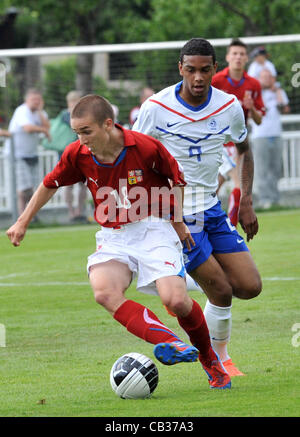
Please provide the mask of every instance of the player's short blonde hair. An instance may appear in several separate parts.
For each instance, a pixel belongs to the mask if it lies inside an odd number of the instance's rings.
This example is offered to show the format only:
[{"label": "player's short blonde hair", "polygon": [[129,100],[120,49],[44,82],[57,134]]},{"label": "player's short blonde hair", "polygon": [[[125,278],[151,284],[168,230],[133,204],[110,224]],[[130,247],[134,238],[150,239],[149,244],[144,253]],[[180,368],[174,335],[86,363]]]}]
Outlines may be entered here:
[{"label": "player's short blonde hair", "polygon": [[101,126],[107,118],[114,120],[115,119],[114,112],[112,106],[108,100],[101,96],[92,94],[84,96],[77,102],[72,110],[71,114],[71,118],[83,118],[84,116],[91,115],[97,123]]}]

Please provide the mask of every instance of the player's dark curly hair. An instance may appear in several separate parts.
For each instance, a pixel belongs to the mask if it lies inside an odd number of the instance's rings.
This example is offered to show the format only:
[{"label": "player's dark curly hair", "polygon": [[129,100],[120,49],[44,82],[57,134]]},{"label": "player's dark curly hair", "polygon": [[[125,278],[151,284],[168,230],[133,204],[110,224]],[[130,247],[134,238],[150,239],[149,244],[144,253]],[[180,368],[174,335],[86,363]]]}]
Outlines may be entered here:
[{"label": "player's dark curly hair", "polygon": [[227,48],[227,53],[231,47],[236,46],[242,47],[246,49],[246,53],[248,50],[247,46],[244,42],[237,38],[233,39],[232,40],[228,47]]},{"label": "player's dark curly hair", "polygon": [[207,56],[212,56],[213,64],[215,64],[216,60],[216,56],[215,51],[212,45],[206,40],[202,38],[191,38],[182,48],[180,54],[180,63],[183,63],[183,58],[185,55],[190,56],[196,55]]}]

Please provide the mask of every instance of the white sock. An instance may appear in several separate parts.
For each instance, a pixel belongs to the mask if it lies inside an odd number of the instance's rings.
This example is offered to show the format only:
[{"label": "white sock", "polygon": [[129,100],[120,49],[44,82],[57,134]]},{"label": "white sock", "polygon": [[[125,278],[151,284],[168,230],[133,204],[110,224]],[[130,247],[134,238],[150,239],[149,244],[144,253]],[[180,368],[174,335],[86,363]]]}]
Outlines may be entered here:
[{"label": "white sock", "polygon": [[215,351],[219,356],[222,362],[230,358],[227,351],[227,345],[229,341],[231,332],[231,306],[227,307],[222,307],[216,306],[212,304],[207,300],[204,310],[205,317],[210,334],[211,342],[212,346]]},{"label": "white sock", "polygon": [[190,291],[199,291],[203,293],[205,293],[204,292],[200,286],[191,276],[187,274],[186,277],[186,282],[187,290]]}]

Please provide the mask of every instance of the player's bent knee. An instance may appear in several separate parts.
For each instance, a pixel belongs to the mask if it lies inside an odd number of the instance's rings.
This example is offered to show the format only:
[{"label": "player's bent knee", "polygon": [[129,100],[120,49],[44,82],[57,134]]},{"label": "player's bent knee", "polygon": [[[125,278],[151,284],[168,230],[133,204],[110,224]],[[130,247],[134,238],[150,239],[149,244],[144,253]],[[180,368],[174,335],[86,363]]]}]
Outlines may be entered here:
[{"label": "player's bent knee", "polygon": [[185,296],[175,297],[170,296],[170,297],[166,299],[162,299],[162,303],[170,310],[175,314],[180,317],[184,317],[191,311],[192,305],[192,301],[189,297]]},{"label": "player's bent knee", "polygon": [[205,281],[201,281],[201,277],[199,277],[201,285],[210,302],[217,306],[227,306],[231,305],[231,302],[233,293],[233,289],[231,285],[227,279],[216,277]]},{"label": "player's bent knee", "polygon": [[105,289],[102,289],[98,290],[94,290],[94,296],[95,300],[98,304],[102,306],[110,312],[114,312],[116,308],[123,299],[123,294],[121,293],[116,293],[116,290]]},{"label": "player's bent knee", "polygon": [[250,293],[250,298],[254,298],[258,296],[261,293],[262,289],[262,282],[260,277],[258,277],[252,287]]},{"label": "player's bent knee", "polygon": [[262,289],[262,282],[260,277],[258,274],[258,276],[254,278],[250,281],[243,287],[238,288],[234,289],[234,296],[239,298],[242,299],[252,299],[256,297],[261,293]]},{"label": "player's bent knee", "polygon": [[94,291],[94,295],[96,303],[97,303],[105,307],[107,303],[109,300],[109,295],[107,293],[100,291]]}]

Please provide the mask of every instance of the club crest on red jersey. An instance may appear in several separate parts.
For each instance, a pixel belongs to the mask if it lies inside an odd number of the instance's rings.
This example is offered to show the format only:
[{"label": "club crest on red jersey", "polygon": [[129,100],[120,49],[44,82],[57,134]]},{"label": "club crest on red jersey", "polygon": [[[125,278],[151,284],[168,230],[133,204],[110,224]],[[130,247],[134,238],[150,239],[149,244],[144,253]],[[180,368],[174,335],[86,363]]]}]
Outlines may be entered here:
[{"label": "club crest on red jersey", "polygon": [[131,185],[136,184],[143,181],[143,170],[139,169],[135,169],[137,170],[128,170],[128,183]]}]

